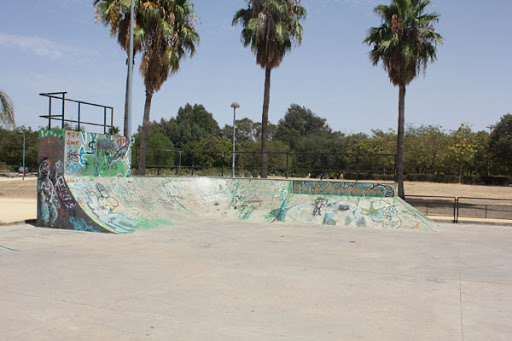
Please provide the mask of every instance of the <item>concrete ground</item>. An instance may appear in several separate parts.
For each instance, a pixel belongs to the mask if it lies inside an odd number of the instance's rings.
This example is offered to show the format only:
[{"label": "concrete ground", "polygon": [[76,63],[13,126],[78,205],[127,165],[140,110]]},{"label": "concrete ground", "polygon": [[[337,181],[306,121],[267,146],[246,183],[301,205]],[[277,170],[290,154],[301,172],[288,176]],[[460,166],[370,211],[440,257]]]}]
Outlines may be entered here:
[{"label": "concrete ground", "polygon": [[239,223],[215,223],[202,221],[174,227],[142,231],[125,236],[38,228],[26,225],[0,227],[0,340],[321,340],[512,340],[512,229],[504,227],[443,225],[438,233],[388,231]]}]

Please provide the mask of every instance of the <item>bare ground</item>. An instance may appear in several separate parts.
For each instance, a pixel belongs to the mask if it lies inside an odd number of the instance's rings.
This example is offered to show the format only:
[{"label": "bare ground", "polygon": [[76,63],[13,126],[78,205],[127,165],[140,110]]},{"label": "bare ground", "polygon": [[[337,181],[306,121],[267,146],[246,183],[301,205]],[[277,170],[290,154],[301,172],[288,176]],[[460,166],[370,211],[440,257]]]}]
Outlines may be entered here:
[{"label": "bare ground", "polygon": [[[447,184],[423,182],[405,182],[406,195],[442,196],[457,197],[473,197],[486,198],[507,199],[512,200],[512,187],[484,186],[457,184]],[[20,179],[0,179],[0,198],[36,199],[37,183],[36,178],[31,178],[24,181]]]},{"label": "bare ground", "polygon": [[12,179],[0,179],[0,198],[5,198],[28,199],[37,199],[37,180],[34,178],[25,179],[24,181],[18,178]]}]

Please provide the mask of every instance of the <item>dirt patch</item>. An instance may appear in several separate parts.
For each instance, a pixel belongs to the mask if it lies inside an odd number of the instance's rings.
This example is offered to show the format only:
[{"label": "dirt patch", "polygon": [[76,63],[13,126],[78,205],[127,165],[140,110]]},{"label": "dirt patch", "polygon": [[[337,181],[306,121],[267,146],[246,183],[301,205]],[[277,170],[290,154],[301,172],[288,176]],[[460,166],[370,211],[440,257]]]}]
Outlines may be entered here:
[{"label": "dirt patch", "polygon": [[[512,187],[484,186],[456,184],[448,184],[421,182],[405,182],[406,195],[412,195],[462,197],[473,197],[486,198],[507,199],[512,200]],[[37,199],[37,180],[34,178],[30,178],[23,181],[20,179],[0,179],[0,198],[16,198]]]},{"label": "dirt patch", "polygon": [[29,179],[25,179],[24,181],[20,179],[0,179],[0,198],[4,199],[8,198],[25,199],[37,199],[37,179],[33,178]]},{"label": "dirt patch", "polygon": [[405,182],[405,191],[406,195],[440,196],[459,197],[490,198],[512,200],[512,187],[498,186],[485,186],[456,184],[449,184],[422,182]]}]

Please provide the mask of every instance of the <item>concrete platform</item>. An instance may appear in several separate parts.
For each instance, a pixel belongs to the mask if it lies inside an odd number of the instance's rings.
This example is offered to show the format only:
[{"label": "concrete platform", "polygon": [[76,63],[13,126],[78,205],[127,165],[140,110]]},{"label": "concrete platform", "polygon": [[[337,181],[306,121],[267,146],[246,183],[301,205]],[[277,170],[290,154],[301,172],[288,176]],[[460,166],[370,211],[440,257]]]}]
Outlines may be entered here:
[{"label": "concrete platform", "polygon": [[512,333],[512,229],[500,227],[441,225],[438,233],[311,226],[202,221],[166,228],[136,231],[132,234],[120,235],[37,228],[27,225],[0,227],[0,340],[340,340],[510,340]]}]

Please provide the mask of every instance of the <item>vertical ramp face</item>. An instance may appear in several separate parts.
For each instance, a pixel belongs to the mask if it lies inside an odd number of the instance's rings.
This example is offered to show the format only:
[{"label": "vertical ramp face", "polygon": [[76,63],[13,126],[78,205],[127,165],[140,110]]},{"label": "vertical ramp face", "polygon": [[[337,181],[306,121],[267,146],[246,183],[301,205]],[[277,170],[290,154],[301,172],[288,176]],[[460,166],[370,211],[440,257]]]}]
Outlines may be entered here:
[{"label": "vertical ramp face", "polygon": [[68,131],[61,129],[39,130],[38,152],[39,172],[37,190],[38,199],[37,212],[37,222],[38,226],[97,232],[109,232],[95,222],[77,203],[67,183],[67,178],[70,174],[81,175],[116,176],[129,176],[131,155],[129,140],[121,137],[80,132]]},{"label": "vertical ramp face", "polygon": [[77,202],[82,209],[97,225],[110,232],[117,233],[130,233],[137,229],[154,228],[160,226],[170,226],[191,220],[194,216],[193,212],[181,204],[182,198],[171,191],[167,185],[169,179],[163,178],[120,178],[113,177],[109,178],[93,177],[70,177],[67,182]]}]

